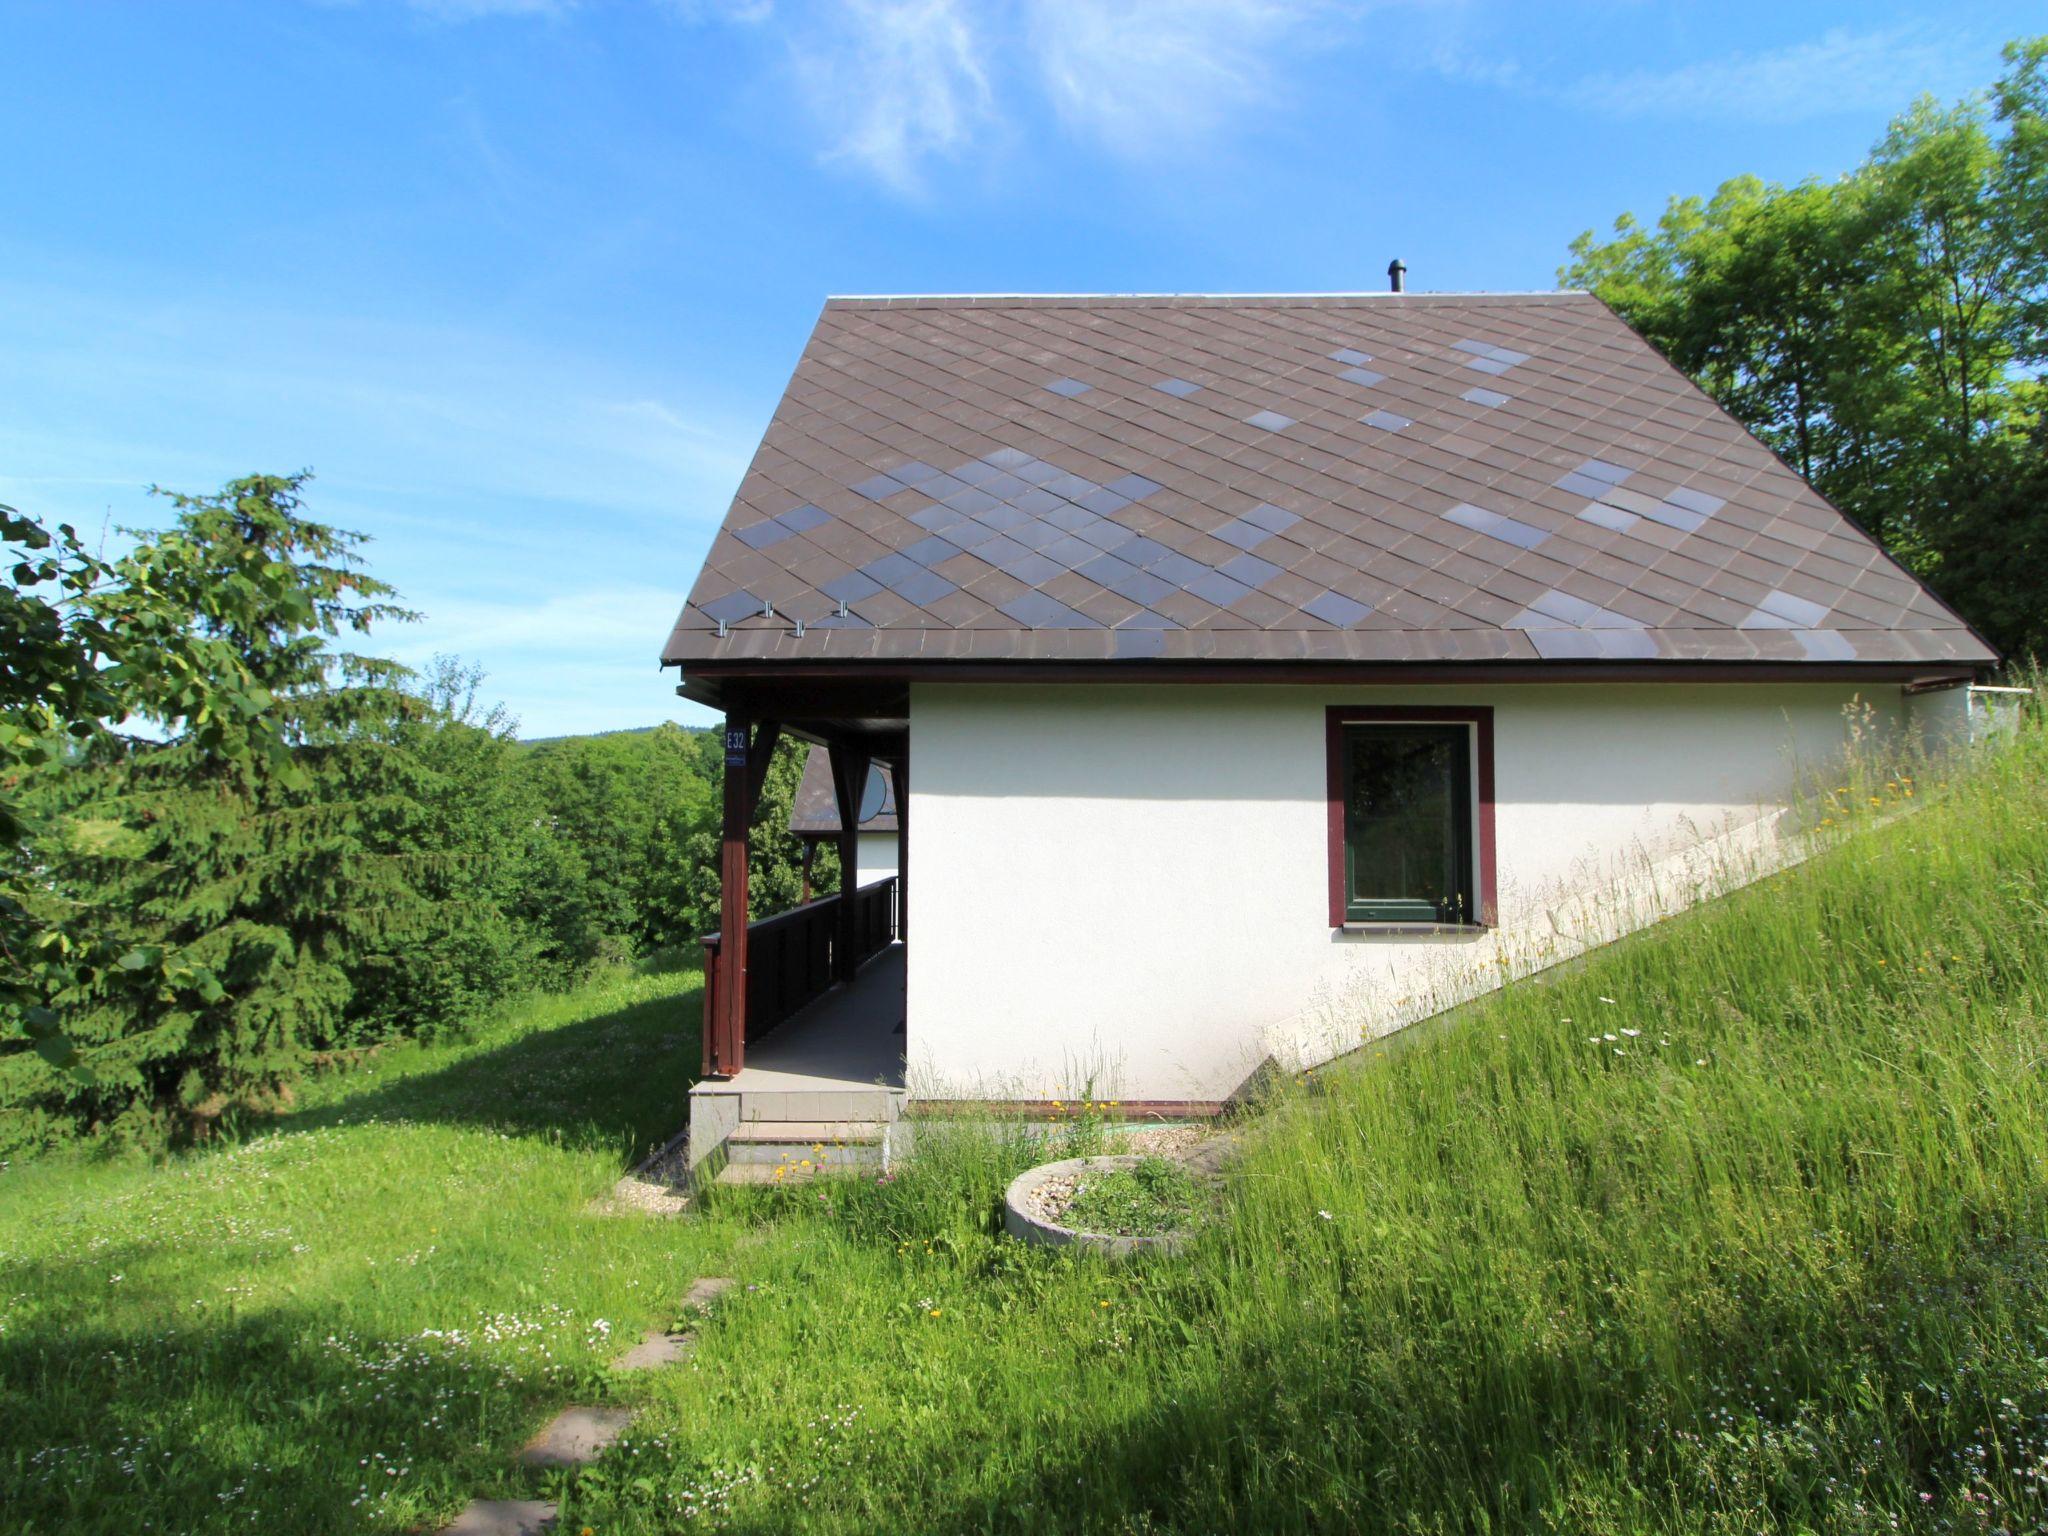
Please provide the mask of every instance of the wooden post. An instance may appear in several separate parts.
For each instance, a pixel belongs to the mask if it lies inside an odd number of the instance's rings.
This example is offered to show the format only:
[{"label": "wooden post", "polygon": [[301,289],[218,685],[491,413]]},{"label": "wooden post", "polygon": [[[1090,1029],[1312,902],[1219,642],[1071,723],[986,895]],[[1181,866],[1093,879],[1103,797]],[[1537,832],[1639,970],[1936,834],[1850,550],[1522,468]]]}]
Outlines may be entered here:
[{"label": "wooden post", "polygon": [[851,981],[858,966],[857,911],[858,821],[870,760],[866,752],[843,740],[835,740],[828,748],[840,825],[839,844],[841,879],[836,942],[835,969],[839,981]]},{"label": "wooden post", "polygon": [[910,860],[910,842],[908,809],[910,796],[910,754],[906,745],[893,766],[893,774],[897,813],[898,838],[897,853],[897,897],[896,936],[907,943],[908,895],[908,868]]},{"label": "wooden post", "polygon": [[729,711],[725,723],[722,815],[720,937],[715,1017],[711,1020],[712,1066],[716,1073],[730,1078],[743,1067],[746,1023],[747,931],[749,912],[750,827],[752,816],[751,734],[746,716]]}]

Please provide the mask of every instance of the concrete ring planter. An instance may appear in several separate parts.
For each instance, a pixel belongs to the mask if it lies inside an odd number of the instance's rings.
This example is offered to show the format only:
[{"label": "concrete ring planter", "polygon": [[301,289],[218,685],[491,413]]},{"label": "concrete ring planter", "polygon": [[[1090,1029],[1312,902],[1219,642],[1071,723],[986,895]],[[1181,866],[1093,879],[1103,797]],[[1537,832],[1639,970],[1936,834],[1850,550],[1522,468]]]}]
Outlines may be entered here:
[{"label": "concrete ring planter", "polygon": [[1061,1160],[1038,1165],[1017,1176],[1007,1188],[1004,1221],[1007,1233],[1024,1242],[1049,1246],[1071,1246],[1115,1258],[1142,1252],[1173,1252],[1184,1245],[1191,1234],[1185,1231],[1147,1235],[1125,1235],[1077,1230],[1034,1214],[1035,1197],[1048,1181],[1091,1171],[1135,1166],[1147,1159],[1140,1155],[1106,1155]]}]

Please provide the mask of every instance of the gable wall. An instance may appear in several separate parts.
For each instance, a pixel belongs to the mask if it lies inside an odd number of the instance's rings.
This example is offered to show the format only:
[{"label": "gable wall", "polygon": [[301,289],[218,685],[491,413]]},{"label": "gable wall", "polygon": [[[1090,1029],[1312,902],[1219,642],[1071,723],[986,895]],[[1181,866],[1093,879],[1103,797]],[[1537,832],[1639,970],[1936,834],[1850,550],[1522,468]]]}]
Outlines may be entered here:
[{"label": "gable wall", "polygon": [[[1775,808],[1799,771],[1819,772],[1843,750],[1846,708],[1859,698],[1889,723],[1903,708],[1897,686],[1686,684],[1375,688],[918,685],[912,697],[915,940],[908,947],[908,1059],[913,1096],[1018,1098],[1097,1097],[1204,1100],[1225,1097],[1269,1056],[1286,1066],[1312,1063],[1680,906],[1706,871],[1778,858]],[[1494,707],[1499,927],[1480,936],[1333,932],[1329,924],[1325,706],[1419,703]]]}]

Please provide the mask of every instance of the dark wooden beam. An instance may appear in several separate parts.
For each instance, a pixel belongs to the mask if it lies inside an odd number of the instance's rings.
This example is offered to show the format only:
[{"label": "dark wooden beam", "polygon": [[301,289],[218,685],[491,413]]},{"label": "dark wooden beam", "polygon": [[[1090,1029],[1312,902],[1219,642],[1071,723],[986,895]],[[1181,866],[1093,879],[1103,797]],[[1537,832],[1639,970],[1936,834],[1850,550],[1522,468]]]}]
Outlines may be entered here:
[{"label": "dark wooden beam", "polygon": [[747,770],[749,808],[758,806],[767,775],[782,731],[781,724],[775,720],[764,720],[755,728],[749,751]]},{"label": "dark wooden beam", "polygon": [[910,843],[909,810],[911,761],[906,738],[903,749],[893,762],[893,773],[897,812],[897,937],[907,942],[908,899],[908,875],[910,859]]},{"label": "dark wooden beam", "polygon": [[858,951],[854,894],[857,888],[859,808],[871,762],[863,745],[843,738],[830,743],[829,754],[840,825],[838,844],[841,866],[841,889],[839,902],[835,967],[841,981],[851,980],[858,965]]},{"label": "dark wooden beam", "polygon": [[720,872],[720,937],[709,1055],[710,1071],[729,1078],[743,1067],[746,1023],[747,933],[749,906],[750,831],[753,811],[751,749],[752,735],[745,716],[729,712],[725,723]]}]

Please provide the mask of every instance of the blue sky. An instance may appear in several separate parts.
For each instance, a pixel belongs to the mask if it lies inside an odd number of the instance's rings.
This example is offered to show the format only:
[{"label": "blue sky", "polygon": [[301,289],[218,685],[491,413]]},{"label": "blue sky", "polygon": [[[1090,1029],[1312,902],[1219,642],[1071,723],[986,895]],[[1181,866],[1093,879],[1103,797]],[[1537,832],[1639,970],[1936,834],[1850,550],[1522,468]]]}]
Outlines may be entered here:
[{"label": "blue sky", "polygon": [[0,4],[0,500],[91,528],[158,518],[145,484],[204,490],[239,472],[314,468],[313,513],[373,535],[371,564],[428,617],[378,647],[407,661],[450,650],[482,664],[528,735],[702,718],[654,667],[662,641],[825,294],[922,291],[1278,291],[1377,288],[1396,253],[1418,289],[1548,288],[1574,234],[1746,171],[1782,181],[1840,173],[1918,92],[1956,96],[1993,78],[2001,41],[2044,24],[2036,4],[1631,3],[1627,0],[844,0],[798,5],[759,0],[363,0],[359,3]]}]

